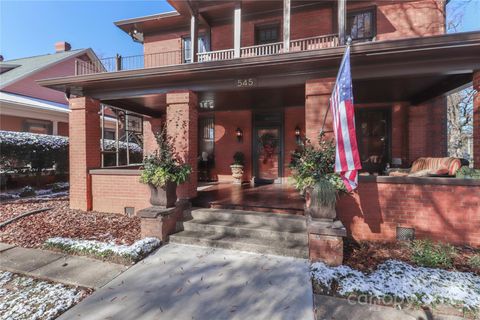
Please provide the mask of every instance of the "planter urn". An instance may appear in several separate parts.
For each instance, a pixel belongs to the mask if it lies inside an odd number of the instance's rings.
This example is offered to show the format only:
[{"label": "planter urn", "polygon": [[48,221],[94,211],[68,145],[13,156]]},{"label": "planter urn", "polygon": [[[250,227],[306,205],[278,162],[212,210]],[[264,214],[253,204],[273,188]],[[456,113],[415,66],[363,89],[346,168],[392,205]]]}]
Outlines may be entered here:
[{"label": "planter urn", "polygon": [[234,184],[241,184],[243,180],[244,168],[244,166],[243,165],[239,165],[233,164],[235,165],[231,165],[232,176],[234,180],[233,181]]},{"label": "planter urn", "polygon": [[334,207],[326,206],[321,204],[318,198],[318,194],[315,191],[314,193],[312,188],[308,188],[305,192],[305,214],[313,219],[332,220],[336,219],[336,211]]},{"label": "planter urn", "polygon": [[159,206],[167,208],[174,207],[177,199],[176,193],[177,183],[169,181],[162,187],[157,187],[149,183],[150,192],[151,192],[150,202],[152,206]]}]

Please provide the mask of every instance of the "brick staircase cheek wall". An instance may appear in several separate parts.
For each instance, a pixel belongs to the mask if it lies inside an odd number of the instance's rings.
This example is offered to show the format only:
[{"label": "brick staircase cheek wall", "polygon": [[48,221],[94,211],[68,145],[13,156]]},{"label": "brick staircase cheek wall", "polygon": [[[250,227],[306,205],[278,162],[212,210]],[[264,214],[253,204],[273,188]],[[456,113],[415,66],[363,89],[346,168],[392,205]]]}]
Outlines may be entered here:
[{"label": "brick staircase cheek wall", "polygon": [[365,240],[394,241],[396,237],[396,226],[415,228],[416,238],[428,238],[439,241],[460,244],[467,244],[480,248],[480,186],[438,185],[431,184],[427,185],[402,184],[366,182],[360,182],[357,195],[342,195],[337,205],[337,214],[347,229],[349,235],[358,240]]}]

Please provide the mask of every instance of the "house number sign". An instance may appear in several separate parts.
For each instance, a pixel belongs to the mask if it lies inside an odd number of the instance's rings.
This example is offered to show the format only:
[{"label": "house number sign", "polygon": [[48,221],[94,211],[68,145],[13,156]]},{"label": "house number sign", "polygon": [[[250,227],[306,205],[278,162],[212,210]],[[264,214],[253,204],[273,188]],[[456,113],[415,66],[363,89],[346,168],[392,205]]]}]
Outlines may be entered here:
[{"label": "house number sign", "polygon": [[244,78],[240,79],[237,79],[235,83],[236,87],[241,88],[245,88],[256,87],[257,83],[257,80],[254,78]]}]

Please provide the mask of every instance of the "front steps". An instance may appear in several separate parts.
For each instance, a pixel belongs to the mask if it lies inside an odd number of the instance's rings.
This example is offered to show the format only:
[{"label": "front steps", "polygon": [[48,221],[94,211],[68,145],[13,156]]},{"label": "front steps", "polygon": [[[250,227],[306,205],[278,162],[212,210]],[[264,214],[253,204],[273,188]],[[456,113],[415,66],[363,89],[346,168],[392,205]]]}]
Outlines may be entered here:
[{"label": "front steps", "polygon": [[186,218],[186,221],[177,223],[177,233],[170,236],[170,242],[205,246],[246,251],[264,254],[269,254],[302,258],[308,258],[308,242],[305,217],[300,216],[258,212],[223,209],[194,208],[191,212],[191,216]]}]

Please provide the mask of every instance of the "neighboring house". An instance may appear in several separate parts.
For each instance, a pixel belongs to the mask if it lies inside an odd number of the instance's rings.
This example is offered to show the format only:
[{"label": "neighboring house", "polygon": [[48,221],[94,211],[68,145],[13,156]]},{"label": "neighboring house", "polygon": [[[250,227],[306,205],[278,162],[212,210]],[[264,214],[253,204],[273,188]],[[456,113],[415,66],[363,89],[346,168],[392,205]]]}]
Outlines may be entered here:
[{"label": "neighboring house", "polygon": [[85,49],[71,50],[71,46],[66,42],[59,42],[54,45],[56,53],[10,60],[0,62],[0,130],[27,132],[68,136],[68,117],[69,111],[68,102],[63,93],[37,85],[36,80],[45,78],[69,76],[75,74],[76,61],[92,61],[97,59],[91,49]]},{"label": "neighboring house", "polygon": [[[460,211],[450,206],[457,201],[451,197],[469,194],[474,198],[479,186],[472,182],[464,187],[456,186],[462,181],[392,179],[385,177],[375,178],[389,165],[407,167],[419,157],[443,157],[447,155],[446,94],[472,82],[475,89],[480,88],[480,32],[445,34],[446,0],[345,1],[199,1],[168,0],[177,11],[119,21],[115,23],[135,41],[144,44],[144,55],[129,57],[116,56],[91,63],[79,63],[76,76],[52,77],[39,81],[40,85],[69,94],[71,113],[71,182],[70,205],[74,208],[122,213],[136,211],[148,206],[148,188],[138,183],[138,170],[95,169],[104,166],[98,145],[91,142],[100,137],[98,113],[103,103],[143,116],[143,131],[137,117],[132,123],[132,131],[143,132],[144,153],[152,152],[156,147],[153,133],[164,123],[179,155],[195,169],[191,178],[176,191],[181,199],[191,199],[197,197],[198,156],[205,156],[209,163],[209,179],[221,181],[232,181],[230,165],[237,150],[245,154],[245,181],[285,183],[289,175],[290,154],[297,148],[299,139],[307,138],[314,144],[326,118],[325,128],[331,138],[332,114],[327,114],[330,96],[345,48],[346,36],[352,37],[351,59],[357,135],[363,168],[376,176],[361,177],[359,193],[343,205],[340,215],[349,229],[375,239],[394,239],[396,226],[421,222],[396,217],[410,217],[416,208],[429,206],[417,232],[427,232],[430,219],[440,219],[432,230],[441,236],[443,227],[452,229],[455,223],[445,224],[453,215],[463,222],[469,219],[463,215],[478,209],[478,198],[463,202]],[[477,96],[475,103],[473,151],[475,166],[480,166],[480,100]],[[469,234],[455,229],[454,235]],[[477,188],[470,193],[464,188]],[[434,204],[422,204],[422,199]],[[441,211],[441,217],[431,217]]]}]

